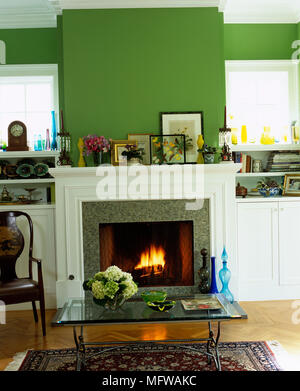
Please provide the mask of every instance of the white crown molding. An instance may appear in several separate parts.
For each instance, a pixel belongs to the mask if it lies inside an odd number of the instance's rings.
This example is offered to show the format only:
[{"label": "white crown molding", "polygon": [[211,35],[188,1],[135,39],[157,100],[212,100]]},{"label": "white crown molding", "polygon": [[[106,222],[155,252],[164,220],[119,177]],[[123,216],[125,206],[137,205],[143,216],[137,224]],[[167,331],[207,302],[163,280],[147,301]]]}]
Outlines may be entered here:
[{"label": "white crown molding", "polygon": [[225,11],[224,14],[224,23],[227,24],[297,24],[300,20],[300,15],[297,16],[293,15],[280,15],[276,14],[272,15],[245,15],[244,13],[238,14],[230,14]]},{"label": "white crown molding", "polygon": [[219,7],[223,0],[142,0],[144,1],[138,0],[54,0],[58,7],[62,9],[102,9],[125,8],[173,8],[210,7]]}]

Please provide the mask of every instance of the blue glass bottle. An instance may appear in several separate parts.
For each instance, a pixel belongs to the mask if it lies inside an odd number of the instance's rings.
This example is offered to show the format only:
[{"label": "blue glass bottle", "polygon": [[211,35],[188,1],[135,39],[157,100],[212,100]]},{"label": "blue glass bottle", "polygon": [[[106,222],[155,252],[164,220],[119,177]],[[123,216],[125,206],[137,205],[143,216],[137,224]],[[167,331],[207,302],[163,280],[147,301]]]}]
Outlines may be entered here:
[{"label": "blue glass bottle", "polygon": [[218,290],[216,280],[216,275],[215,262],[215,258],[213,255],[211,258],[211,284],[209,293],[213,294],[218,293],[219,293]]},{"label": "blue glass bottle", "polygon": [[231,277],[231,273],[227,266],[227,264],[228,256],[224,245],[223,251],[221,257],[223,263],[223,267],[222,268],[219,272],[219,276],[222,283],[222,289],[220,293],[224,294],[224,295],[227,299],[229,301],[233,304],[234,298],[228,287],[229,282]]},{"label": "blue glass bottle", "polygon": [[55,111],[51,111],[52,119],[52,135],[51,150],[57,150],[57,131],[55,117]]}]

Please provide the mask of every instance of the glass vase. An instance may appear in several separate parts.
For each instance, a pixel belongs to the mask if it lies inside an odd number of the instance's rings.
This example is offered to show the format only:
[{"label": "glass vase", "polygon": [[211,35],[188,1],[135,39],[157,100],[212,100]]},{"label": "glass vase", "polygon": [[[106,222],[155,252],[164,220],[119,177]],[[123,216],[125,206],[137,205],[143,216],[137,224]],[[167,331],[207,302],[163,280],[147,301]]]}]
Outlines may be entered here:
[{"label": "glass vase", "polygon": [[198,272],[200,282],[199,283],[199,291],[204,294],[208,293],[210,288],[209,281],[210,273],[209,275],[209,270],[207,264],[207,255],[208,253],[206,249],[202,249],[201,252],[201,253],[203,260],[202,266]]},{"label": "glass vase", "polygon": [[123,295],[117,295],[112,299],[108,299],[104,305],[105,308],[111,310],[111,311],[115,311],[123,305],[126,300]]},{"label": "glass vase", "polygon": [[55,117],[55,111],[51,111],[52,121],[52,135],[51,150],[57,150],[57,131]]},{"label": "glass vase", "polygon": [[209,293],[214,294],[219,293],[217,286],[216,279],[216,273],[215,262],[215,258],[213,255],[211,258],[211,284],[210,288]]},{"label": "glass vase", "polygon": [[225,248],[224,246],[223,252],[221,258],[223,262],[223,266],[221,270],[219,272],[219,277],[221,281],[222,285],[222,289],[220,293],[222,293],[226,298],[229,302],[233,303],[234,299],[234,298],[228,287],[229,282],[231,277],[231,273],[227,266],[227,262],[228,256]]},{"label": "glass vase", "polygon": [[242,144],[246,144],[247,142],[247,129],[246,125],[242,125],[241,132],[241,140]]},{"label": "glass vase", "polygon": [[102,151],[98,152],[93,152],[93,156],[94,166],[98,166],[102,164]]}]

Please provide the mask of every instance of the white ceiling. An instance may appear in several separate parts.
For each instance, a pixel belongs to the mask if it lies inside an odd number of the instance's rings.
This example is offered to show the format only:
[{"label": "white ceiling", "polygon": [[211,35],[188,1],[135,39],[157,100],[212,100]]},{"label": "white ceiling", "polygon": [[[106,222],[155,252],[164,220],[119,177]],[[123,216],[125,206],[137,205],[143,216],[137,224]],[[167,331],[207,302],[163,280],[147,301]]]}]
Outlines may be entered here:
[{"label": "white ceiling", "polygon": [[224,17],[225,23],[298,23],[300,20],[300,0],[0,0],[0,28],[45,27],[56,27],[56,15],[61,13],[63,9],[86,9],[109,8],[150,8],[183,7],[218,7],[220,12],[224,12]]}]

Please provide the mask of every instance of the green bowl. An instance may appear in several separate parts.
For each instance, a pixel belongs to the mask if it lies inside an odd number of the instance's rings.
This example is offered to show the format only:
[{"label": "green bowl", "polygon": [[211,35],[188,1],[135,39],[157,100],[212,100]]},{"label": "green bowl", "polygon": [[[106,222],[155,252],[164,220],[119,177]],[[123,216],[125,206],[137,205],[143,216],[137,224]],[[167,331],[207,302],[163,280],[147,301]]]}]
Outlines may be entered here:
[{"label": "green bowl", "polygon": [[176,302],[177,301],[165,300],[167,301],[159,302],[148,302],[147,305],[152,309],[159,312],[166,312],[173,308],[175,306]]},{"label": "green bowl", "polygon": [[152,290],[154,291],[145,291],[141,293],[141,296],[142,298],[146,303],[151,302],[161,302],[165,301],[166,297],[167,297],[167,293],[162,291],[158,291]]}]

